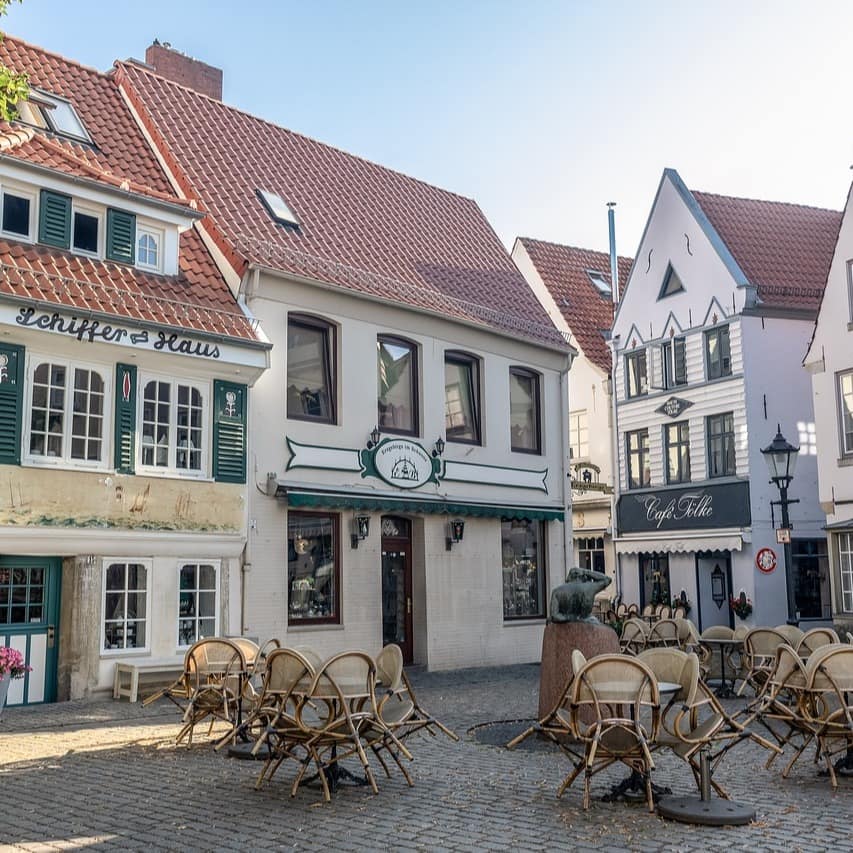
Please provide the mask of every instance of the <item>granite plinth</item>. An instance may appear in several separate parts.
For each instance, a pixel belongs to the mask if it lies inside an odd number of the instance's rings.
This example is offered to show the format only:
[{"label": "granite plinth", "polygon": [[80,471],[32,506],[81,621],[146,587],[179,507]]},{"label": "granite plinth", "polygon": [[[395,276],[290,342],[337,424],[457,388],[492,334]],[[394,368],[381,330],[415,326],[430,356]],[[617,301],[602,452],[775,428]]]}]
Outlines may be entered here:
[{"label": "granite plinth", "polygon": [[555,623],[546,624],[543,639],[540,678],[539,705],[539,719],[545,716],[559,699],[562,691],[572,673],[571,656],[574,649],[579,649],[587,659],[601,654],[616,653],[620,651],[617,633],[611,628],[596,622],[573,622]]}]

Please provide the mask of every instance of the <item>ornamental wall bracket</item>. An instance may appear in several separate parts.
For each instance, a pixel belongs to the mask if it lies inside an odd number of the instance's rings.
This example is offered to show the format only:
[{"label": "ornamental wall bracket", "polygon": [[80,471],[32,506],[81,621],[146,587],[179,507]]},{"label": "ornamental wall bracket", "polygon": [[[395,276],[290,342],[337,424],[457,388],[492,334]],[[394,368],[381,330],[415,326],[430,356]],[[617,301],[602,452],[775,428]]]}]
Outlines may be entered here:
[{"label": "ornamental wall bracket", "polygon": [[678,418],[685,410],[693,405],[692,401],[687,400],[673,396],[668,399],[654,411],[658,413],[663,414],[671,418]]}]

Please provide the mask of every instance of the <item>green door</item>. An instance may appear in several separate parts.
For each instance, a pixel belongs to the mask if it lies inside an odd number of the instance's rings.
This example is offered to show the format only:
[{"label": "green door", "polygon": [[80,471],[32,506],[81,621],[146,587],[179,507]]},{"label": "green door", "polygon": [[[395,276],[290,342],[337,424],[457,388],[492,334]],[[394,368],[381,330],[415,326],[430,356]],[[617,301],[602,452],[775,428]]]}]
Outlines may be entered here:
[{"label": "green door", "polygon": [[57,689],[57,644],[59,609],[61,561],[57,558],[31,557],[0,557],[0,645],[13,647],[22,653],[28,666],[33,668],[23,679],[11,680],[7,700],[8,705],[44,703],[55,701]]}]

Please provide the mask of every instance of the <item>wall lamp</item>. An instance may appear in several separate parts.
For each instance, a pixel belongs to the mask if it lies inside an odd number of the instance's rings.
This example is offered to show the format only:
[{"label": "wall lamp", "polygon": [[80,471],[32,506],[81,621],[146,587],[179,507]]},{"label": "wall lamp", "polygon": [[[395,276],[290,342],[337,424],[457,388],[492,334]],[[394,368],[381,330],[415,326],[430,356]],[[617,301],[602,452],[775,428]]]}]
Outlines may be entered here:
[{"label": "wall lamp", "polygon": [[369,450],[376,446],[379,442],[381,437],[381,433],[377,425],[371,432],[369,440],[367,442],[367,449]]},{"label": "wall lamp", "polygon": [[446,550],[448,551],[452,550],[452,545],[457,544],[463,540],[465,522],[460,519],[455,519],[449,522],[449,530],[450,534],[446,539]]},{"label": "wall lamp", "polygon": [[442,456],[444,450],[446,445],[444,440],[440,437],[434,442],[434,448],[431,455],[435,458]]},{"label": "wall lamp", "polygon": [[357,550],[359,541],[366,539],[369,535],[369,530],[370,516],[354,516],[353,525],[353,531],[351,534],[351,547]]}]

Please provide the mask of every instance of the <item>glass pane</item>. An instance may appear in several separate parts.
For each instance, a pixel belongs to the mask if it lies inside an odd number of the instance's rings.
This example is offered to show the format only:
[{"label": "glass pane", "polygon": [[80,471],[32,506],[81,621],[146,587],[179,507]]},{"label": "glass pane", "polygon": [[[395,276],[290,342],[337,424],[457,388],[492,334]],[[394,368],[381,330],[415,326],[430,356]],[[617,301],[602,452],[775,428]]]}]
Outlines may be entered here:
[{"label": "glass pane", "polygon": [[196,623],[194,619],[180,619],[178,628],[179,634],[178,644],[182,646],[188,646],[197,640],[195,632]]},{"label": "glass pane", "polygon": [[511,445],[512,449],[533,450],[538,449],[538,425],[536,421],[536,378],[511,371],[510,376],[510,411]]},{"label": "glass pane", "polygon": [[44,607],[40,604],[31,604],[29,608],[28,617],[27,621],[30,623],[41,623],[44,619]]},{"label": "glass pane", "polygon": [[503,520],[501,526],[503,592],[504,618],[543,616],[542,595],[543,568],[540,555],[539,542],[540,523],[523,520]]},{"label": "glass pane", "polygon": [[415,401],[415,365],[416,353],[414,347],[405,344],[379,339],[378,344],[378,415],[380,428],[411,432],[416,432],[414,405]]},{"label": "glass pane", "polygon": [[327,618],[338,616],[335,561],[334,518],[327,516],[302,515],[290,512],[288,520],[288,570],[289,592],[288,614],[291,620]]},{"label": "glass pane", "polygon": [[216,573],[215,568],[211,565],[201,565],[199,568],[199,589],[215,590],[216,586]]},{"label": "glass pane", "polygon": [[195,585],[196,566],[191,564],[182,567],[180,571],[180,587],[182,590],[187,589],[194,589],[196,584]]},{"label": "glass pane", "polygon": [[215,636],[215,620],[212,618],[208,619],[199,619],[199,638],[202,638]]},{"label": "glass pane", "polygon": [[127,588],[130,590],[144,590],[146,587],[147,575],[147,571],[145,566],[138,564],[128,564],[128,575]]},{"label": "glass pane", "polygon": [[215,617],[215,593],[211,592],[200,592],[198,595],[199,600],[198,611],[198,616],[211,617]]},{"label": "glass pane", "polygon": [[331,391],[329,387],[331,372],[328,341],[330,332],[326,328],[303,325],[292,321],[288,325],[287,356],[287,416],[308,417],[326,420],[331,420]]},{"label": "glass pane", "polygon": [[28,235],[30,218],[30,203],[29,199],[8,194],[4,194],[3,199],[2,229],[7,232],[24,235]]},{"label": "glass pane", "polygon": [[475,411],[476,403],[472,377],[474,367],[470,364],[445,361],[445,426],[448,439],[459,439],[471,441],[478,440]]},{"label": "glass pane", "polygon": [[11,623],[25,623],[26,619],[26,607],[22,605],[16,606],[13,605],[10,609],[11,617],[10,619]]},{"label": "glass pane", "polygon": [[146,644],[146,623],[143,621],[133,622],[128,624],[128,640],[126,647],[143,648]]},{"label": "glass pane", "polygon": [[146,593],[129,593],[127,596],[127,614],[128,618],[144,618],[146,615]]},{"label": "glass pane", "polygon": [[44,585],[44,569],[34,567],[29,570],[29,583],[32,585]]},{"label": "glass pane", "polygon": [[108,592],[105,597],[105,619],[124,619],[124,593],[110,593]]}]

